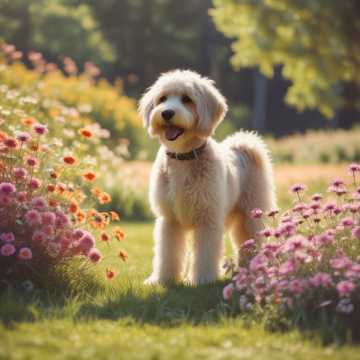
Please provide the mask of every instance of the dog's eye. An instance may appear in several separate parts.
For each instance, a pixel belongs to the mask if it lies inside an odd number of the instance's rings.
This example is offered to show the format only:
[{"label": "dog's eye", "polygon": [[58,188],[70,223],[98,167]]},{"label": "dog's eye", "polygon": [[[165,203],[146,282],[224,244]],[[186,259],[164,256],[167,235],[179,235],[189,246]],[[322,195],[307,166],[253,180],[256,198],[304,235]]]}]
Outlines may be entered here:
[{"label": "dog's eye", "polygon": [[162,103],[166,101],[167,99],[167,97],[165,96],[161,96],[159,99],[159,103]]},{"label": "dog's eye", "polygon": [[187,95],[183,95],[182,98],[182,102],[186,104],[187,103],[193,102],[192,101],[192,99],[188,96]]}]

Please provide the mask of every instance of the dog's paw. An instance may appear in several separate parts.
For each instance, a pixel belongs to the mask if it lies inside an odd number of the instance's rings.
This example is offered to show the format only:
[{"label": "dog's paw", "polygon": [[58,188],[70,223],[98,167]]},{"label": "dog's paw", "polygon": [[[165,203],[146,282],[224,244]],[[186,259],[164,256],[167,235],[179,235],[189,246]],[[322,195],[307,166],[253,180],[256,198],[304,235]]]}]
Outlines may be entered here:
[{"label": "dog's paw", "polygon": [[160,277],[156,277],[158,276],[151,274],[153,275],[151,275],[144,281],[144,285],[161,285],[162,283],[159,278]]}]

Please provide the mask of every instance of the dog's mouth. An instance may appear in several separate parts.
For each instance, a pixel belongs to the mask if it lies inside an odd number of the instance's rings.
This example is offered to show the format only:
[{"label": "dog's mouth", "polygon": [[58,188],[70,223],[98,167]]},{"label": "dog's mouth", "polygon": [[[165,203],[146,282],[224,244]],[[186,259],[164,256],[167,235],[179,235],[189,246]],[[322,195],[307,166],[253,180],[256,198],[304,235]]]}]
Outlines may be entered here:
[{"label": "dog's mouth", "polygon": [[184,129],[181,128],[174,125],[169,125],[165,127],[165,136],[168,141],[174,141],[180,136],[184,133]]}]

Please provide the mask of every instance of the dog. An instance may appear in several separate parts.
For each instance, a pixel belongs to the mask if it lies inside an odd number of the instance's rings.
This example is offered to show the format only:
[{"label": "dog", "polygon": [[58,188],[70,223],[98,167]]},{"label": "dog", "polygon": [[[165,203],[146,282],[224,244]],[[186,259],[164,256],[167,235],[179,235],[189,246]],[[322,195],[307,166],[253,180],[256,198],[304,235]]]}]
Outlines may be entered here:
[{"label": "dog", "polygon": [[162,74],[154,84],[145,92],[139,103],[139,113],[150,136],[158,139],[161,145],[151,171],[149,197],[151,208],[156,217],[154,230],[155,246],[152,273],[144,284],[163,284],[182,281],[184,277],[187,249],[185,237],[188,232],[193,232],[192,251],[192,264],[187,280],[194,285],[215,282],[221,275],[221,266],[224,232],[228,230],[236,253],[246,239],[257,238],[258,233],[262,228],[262,222],[251,217],[251,210],[258,207],[265,212],[276,208],[275,190],[273,178],[272,164],[267,147],[256,133],[243,131],[237,132],[220,143],[216,142],[211,136],[224,117],[227,111],[226,100],[216,87],[213,81],[189,70],[176,70]]}]

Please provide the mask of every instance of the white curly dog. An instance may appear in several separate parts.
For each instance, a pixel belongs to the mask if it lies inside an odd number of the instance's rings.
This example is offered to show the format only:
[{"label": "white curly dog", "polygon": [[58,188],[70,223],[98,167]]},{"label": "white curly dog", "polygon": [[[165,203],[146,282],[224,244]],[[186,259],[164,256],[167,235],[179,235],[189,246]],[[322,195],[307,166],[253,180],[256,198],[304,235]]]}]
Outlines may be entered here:
[{"label": "white curly dog", "polygon": [[246,239],[255,238],[262,227],[261,223],[250,216],[251,209],[259,208],[265,211],[276,208],[275,193],[271,161],[267,147],[255,133],[239,131],[218,144],[211,136],[223,118],[227,110],[226,101],[214,85],[213,81],[188,70],[176,70],[161,75],[157,81],[149,88],[140,100],[139,111],[150,136],[158,138],[161,144],[157,157],[152,169],[150,181],[150,203],[156,218],[154,233],[155,241],[155,252],[152,275],[144,282],[148,284],[163,284],[173,281],[180,281],[184,277],[187,249],[185,238],[188,231],[193,231],[191,268],[187,278],[192,285],[214,282],[221,274],[221,265],[224,232],[228,229],[235,250],[239,251],[241,245]]}]

